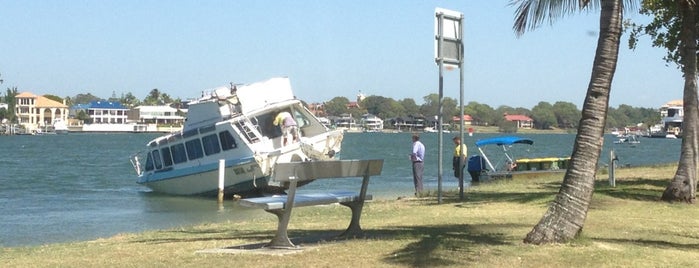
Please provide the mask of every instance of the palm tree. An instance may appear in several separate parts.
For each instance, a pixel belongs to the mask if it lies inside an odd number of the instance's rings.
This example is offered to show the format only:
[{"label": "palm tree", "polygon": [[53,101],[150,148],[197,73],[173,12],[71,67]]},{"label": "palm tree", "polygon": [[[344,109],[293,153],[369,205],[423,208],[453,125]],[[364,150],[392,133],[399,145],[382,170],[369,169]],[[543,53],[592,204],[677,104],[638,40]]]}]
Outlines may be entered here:
[{"label": "palm tree", "polygon": [[680,48],[679,52],[681,65],[685,80],[683,95],[683,105],[685,113],[683,120],[683,139],[681,147],[681,155],[677,170],[672,180],[663,193],[662,200],[669,201],[679,200],[690,203],[696,203],[697,173],[697,168],[699,165],[699,140],[698,142],[699,128],[698,124],[699,116],[699,104],[697,90],[697,46],[696,1],[678,1],[681,22],[680,39]]},{"label": "palm tree", "polygon": [[[538,224],[529,232],[524,240],[525,243],[539,244],[557,242],[565,242],[573,238],[580,233],[584,224],[592,197],[597,166],[603,143],[603,137],[611,85],[616,67],[622,29],[622,0],[600,0],[601,8],[599,37],[590,80],[574,145],[569,168],[566,173],[560,189],[553,202]],[[515,20],[514,28],[519,35],[527,29],[532,29],[547,16],[561,16],[566,13],[589,7],[592,3],[588,0],[571,1],[517,0],[512,4],[520,3]],[[527,22],[533,23],[528,26]]]}]

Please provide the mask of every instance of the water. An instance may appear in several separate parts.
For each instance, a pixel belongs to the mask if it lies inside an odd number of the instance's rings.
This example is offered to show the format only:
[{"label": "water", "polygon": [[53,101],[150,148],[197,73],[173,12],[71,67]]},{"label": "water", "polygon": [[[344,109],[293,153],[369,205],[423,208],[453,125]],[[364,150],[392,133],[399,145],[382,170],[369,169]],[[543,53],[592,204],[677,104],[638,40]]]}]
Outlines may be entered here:
[{"label": "water", "polygon": [[[240,208],[228,200],[221,210],[214,198],[178,197],[155,194],[135,183],[135,174],[128,160],[129,155],[140,150],[145,143],[158,135],[150,134],[71,134],[65,135],[24,136],[0,136],[0,245],[5,247],[87,240],[111,236],[119,233],[170,228],[210,222],[234,222],[255,217],[272,217],[261,210]],[[413,193],[411,166],[408,157],[411,142],[410,133],[347,133],[343,142],[342,159],[385,159],[382,176],[373,177],[368,190],[378,199],[391,199],[401,196],[409,196]],[[614,137],[608,135],[600,161],[602,166],[609,162],[609,149],[614,149],[620,160],[619,164],[633,166],[677,162],[681,140],[657,139],[644,139],[636,146],[613,144]],[[536,141],[527,153],[532,156],[570,156],[575,135],[561,134],[523,135]],[[426,145],[425,176],[425,189],[437,189],[437,133],[424,133],[421,140]],[[451,164],[452,134],[444,134],[443,189],[456,189],[457,181],[452,175]],[[358,189],[359,182],[346,183],[342,180],[320,180],[303,187],[303,191],[330,189]],[[469,154],[477,153],[473,144],[477,138],[491,137],[497,134],[477,134],[476,137],[466,137],[465,142],[469,147]]]}]

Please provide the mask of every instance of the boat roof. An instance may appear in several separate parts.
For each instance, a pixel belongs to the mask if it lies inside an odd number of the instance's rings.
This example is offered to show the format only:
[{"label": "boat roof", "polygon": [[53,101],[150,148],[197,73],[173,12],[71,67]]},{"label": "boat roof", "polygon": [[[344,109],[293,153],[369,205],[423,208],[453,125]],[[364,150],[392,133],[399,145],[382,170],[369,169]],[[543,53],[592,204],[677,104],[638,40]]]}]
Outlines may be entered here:
[{"label": "boat roof", "polygon": [[533,141],[530,139],[514,136],[504,136],[502,137],[498,137],[483,139],[476,141],[476,146],[479,147],[487,145],[495,144],[499,146],[501,145],[524,144],[532,145]]},{"label": "boat roof", "polygon": [[240,101],[243,114],[247,114],[257,110],[264,109],[269,105],[274,103],[296,99],[292,91],[290,82],[288,77],[278,77],[263,81],[237,87],[237,95]]}]

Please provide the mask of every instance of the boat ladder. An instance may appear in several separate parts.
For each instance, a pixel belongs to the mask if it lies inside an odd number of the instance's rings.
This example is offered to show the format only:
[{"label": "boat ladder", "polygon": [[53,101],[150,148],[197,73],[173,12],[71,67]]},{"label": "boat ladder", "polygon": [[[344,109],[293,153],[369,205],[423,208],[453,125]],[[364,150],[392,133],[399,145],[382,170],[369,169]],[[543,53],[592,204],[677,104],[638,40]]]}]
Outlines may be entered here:
[{"label": "boat ladder", "polygon": [[260,139],[255,133],[251,124],[249,120],[245,120],[244,122],[239,120],[236,124],[241,132],[243,132],[246,138],[250,143],[254,143],[259,141]]}]

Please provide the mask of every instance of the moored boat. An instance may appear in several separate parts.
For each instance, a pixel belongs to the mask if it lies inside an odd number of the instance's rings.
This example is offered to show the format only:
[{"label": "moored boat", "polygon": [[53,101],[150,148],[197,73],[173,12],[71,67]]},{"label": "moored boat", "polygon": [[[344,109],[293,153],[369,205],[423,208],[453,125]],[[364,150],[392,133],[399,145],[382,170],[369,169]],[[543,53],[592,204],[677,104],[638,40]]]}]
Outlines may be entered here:
[{"label": "moored boat", "polygon": [[61,119],[57,119],[59,118],[53,120],[53,128],[55,133],[58,134],[65,134],[69,132],[68,126],[67,126],[66,122]]},{"label": "moored boat", "polygon": [[[546,173],[566,171],[569,163],[570,157],[554,157],[518,158],[513,155],[513,147],[516,145],[529,146],[533,145],[533,140],[515,136],[503,136],[478,140],[475,144],[480,154],[469,157],[469,171],[474,181],[478,180],[473,176],[479,176],[479,178],[503,178],[524,177]],[[485,148],[488,146],[495,146],[500,147],[500,151],[498,155],[487,155]],[[477,171],[474,173],[470,172]]]},{"label": "moored boat", "polygon": [[614,141],[615,144],[639,144],[640,142],[637,135],[631,134],[626,134],[628,135],[623,135],[618,137],[618,140]]},{"label": "moored boat", "polygon": [[[325,126],[293,95],[289,79],[284,77],[246,85],[234,85],[216,88],[198,100],[190,104],[183,130],[159,137],[149,142],[146,150],[132,156],[131,161],[138,175],[137,182],[146,186],[156,192],[179,195],[210,195],[218,192],[219,161],[223,160],[225,164],[225,178],[224,191],[228,194],[243,194],[251,192],[277,191],[285,185],[270,185],[268,180],[276,162],[289,162],[312,161],[333,159],[340,152],[343,135],[342,130],[330,130]],[[292,115],[298,126],[298,140],[284,144],[281,130],[273,124],[277,115],[283,111]]]}]

